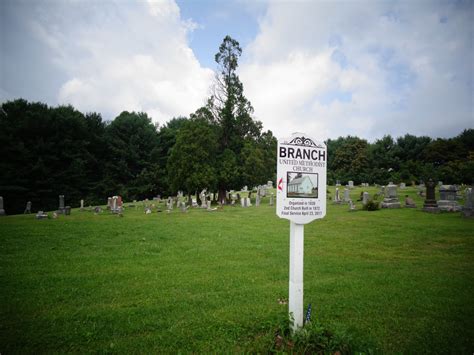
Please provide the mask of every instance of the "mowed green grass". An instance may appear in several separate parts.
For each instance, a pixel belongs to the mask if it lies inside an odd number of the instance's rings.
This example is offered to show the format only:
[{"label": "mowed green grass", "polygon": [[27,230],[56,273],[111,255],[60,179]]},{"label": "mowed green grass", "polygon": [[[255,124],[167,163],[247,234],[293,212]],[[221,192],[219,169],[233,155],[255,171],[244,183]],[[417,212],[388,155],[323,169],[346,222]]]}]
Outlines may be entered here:
[{"label": "mowed green grass", "polygon": [[[120,353],[193,352],[265,352],[272,348],[275,327],[289,310],[277,300],[288,297],[289,221],[278,218],[265,198],[260,208],[227,207],[211,213],[196,208],[185,214],[177,211],[145,215],[142,208],[127,209],[123,218],[106,213],[98,214],[73,210],[72,215],[46,220],[35,220],[34,215],[0,217],[0,353],[116,352]],[[359,349],[385,353],[445,353],[472,354],[474,350],[474,220],[463,219],[459,213],[428,214],[421,211],[422,201],[415,196],[415,189],[408,188],[399,194],[408,194],[416,199],[418,209],[363,211],[349,212],[347,205],[334,205],[328,201],[327,217],[305,226],[304,292],[305,304],[312,303],[313,315],[330,328],[347,332]],[[351,191],[354,202],[362,189],[358,188]]]}]

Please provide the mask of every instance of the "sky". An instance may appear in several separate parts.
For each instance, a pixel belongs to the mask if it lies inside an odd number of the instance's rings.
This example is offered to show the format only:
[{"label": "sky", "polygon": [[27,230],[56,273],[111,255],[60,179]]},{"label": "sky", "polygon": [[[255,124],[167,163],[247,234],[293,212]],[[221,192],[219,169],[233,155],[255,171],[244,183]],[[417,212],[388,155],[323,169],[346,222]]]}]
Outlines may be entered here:
[{"label": "sky", "polygon": [[435,137],[454,137],[467,128],[474,128],[474,1],[433,1],[423,0],[405,1],[229,0],[82,0],[1,0],[0,5],[0,102],[21,98],[54,106],[70,104],[82,112],[99,112],[105,120],[111,120],[124,110],[145,112],[162,126],[173,117],[187,116],[203,105],[209,96],[216,66],[213,58],[226,34],[239,41],[243,51],[238,70],[245,94],[254,107],[254,118],[262,122],[265,130],[271,130],[278,139],[301,131],[318,140],[350,135],[373,141],[388,134],[397,137],[407,134]]}]

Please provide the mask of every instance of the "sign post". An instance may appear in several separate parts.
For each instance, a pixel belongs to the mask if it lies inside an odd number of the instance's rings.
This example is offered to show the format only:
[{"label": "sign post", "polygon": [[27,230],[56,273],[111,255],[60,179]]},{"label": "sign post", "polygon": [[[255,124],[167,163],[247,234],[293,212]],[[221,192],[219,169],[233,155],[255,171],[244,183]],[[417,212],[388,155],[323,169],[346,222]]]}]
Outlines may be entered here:
[{"label": "sign post", "polygon": [[294,133],[291,137],[280,139],[278,143],[277,178],[277,216],[290,220],[290,250],[289,291],[289,313],[293,318],[293,331],[303,326],[304,311],[303,298],[303,266],[304,244],[304,225],[316,219],[323,218],[326,214],[326,186],[327,152],[325,143],[317,141],[301,133]]}]

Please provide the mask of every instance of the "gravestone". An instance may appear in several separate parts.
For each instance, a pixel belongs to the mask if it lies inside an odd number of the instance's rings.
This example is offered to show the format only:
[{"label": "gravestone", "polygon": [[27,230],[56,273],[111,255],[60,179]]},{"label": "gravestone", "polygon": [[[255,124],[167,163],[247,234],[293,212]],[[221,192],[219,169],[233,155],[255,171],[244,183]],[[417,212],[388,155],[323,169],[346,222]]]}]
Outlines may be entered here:
[{"label": "gravestone", "polygon": [[473,218],[474,216],[474,199],[473,188],[467,188],[465,192],[465,203],[462,210],[463,214],[464,217]]},{"label": "gravestone", "polygon": [[342,201],[346,202],[349,202],[350,200],[349,190],[346,187],[344,190],[344,200]]},{"label": "gravestone", "polygon": [[113,214],[115,214],[119,212],[118,200],[118,196],[113,196],[112,198],[112,202],[111,209],[110,209]]},{"label": "gravestone", "polygon": [[241,200],[241,207],[245,208],[246,206],[247,208],[246,202],[246,198],[242,197]]},{"label": "gravestone", "polygon": [[363,205],[366,205],[369,200],[369,193],[367,192],[363,192],[362,201]]},{"label": "gravestone", "polygon": [[273,206],[274,204],[274,195],[275,194],[271,193],[269,203],[270,206]]},{"label": "gravestone", "polygon": [[245,191],[244,192],[248,191],[248,186],[244,186],[241,191]]},{"label": "gravestone", "polygon": [[4,197],[0,196],[0,216],[1,216],[5,215],[4,204],[3,198]]},{"label": "gravestone", "polygon": [[440,211],[439,210],[436,200],[435,195],[435,188],[436,184],[430,179],[426,184],[426,197],[424,202],[423,211],[432,213],[436,213]]},{"label": "gravestone", "polygon": [[48,218],[48,214],[46,213],[43,212],[45,211],[38,211],[38,213],[36,215],[36,219],[46,219]]},{"label": "gravestone", "polygon": [[437,201],[438,208],[442,211],[457,212],[462,210],[461,205],[460,207],[456,200],[457,190],[454,185],[441,185],[439,188],[440,196],[440,200]]},{"label": "gravestone", "polygon": [[271,189],[272,187],[273,189],[273,182],[269,180],[268,182],[267,180],[267,188]]},{"label": "gravestone", "polygon": [[400,189],[405,189],[406,188],[406,184],[403,182],[401,183],[400,184]]},{"label": "gravestone", "polygon": [[340,180],[336,180],[336,182],[335,186],[337,187],[341,186]]},{"label": "gravestone", "polygon": [[340,204],[342,201],[340,197],[340,193],[339,188],[336,188],[335,192],[334,201],[332,201],[336,204]]},{"label": "gravestone", "polygon": [[353,181],[349,181],[348,183],[348,187],[350,188],[354,188],[354,182]]},{"label": "gravestone", "polygon": [[26,205],[26,207],[24,213],[25,214],[30,214],[31,212],[32,202],[30,201],[28,201]]},{"label": "gravestone", "polygon": [[256,195],[255,206],[258,207],[259,207],[260,203],[260,194],[258,190]]},{"label": "gravestone", "polygon": [[102,208],[98,206],[97,205],[94,209],[94,211],[97,215],[97,213],[101,213],[102,212]]},{"label": "gravestone", "polygon": [[168,197],[166,205],[167,206],[167,210],[170,211],[173,209],[174,202],[173,201],[172,197]]},{"label": "gravestone", "polygon": [[71,213],[71,206],[65,206],[64,210],[64,214],[66,215],[70,215]]},{"label": "gravestone", "polygon": [[211,209],[211,201],[209,200],[207,201],[206,202],[206,209],[209,210]]},{"label": "gravestone", "polygon": [[65,200],[64,195],[59,195],[59,207],[57,213],[61,214],[65,214]]},{"label": "gravestone", "polygon": [[80,201],[80,211],[84,211],[84,201],[82,198]]},{"label": "gravestone", "polygon": [[385,197],[381,204],[381,208],[401,208],[401,205],[398,199],[397,194],[397,186],[392,183],[391,183],[385,187]]},{"label": "gravestone", "polygon": [[425,195],[425,193],[426,187],[424,183],[422,184],[420,184],[417,189],[418,190],[417,193],[420,197],[424,197]]},{"label": "gravestone", "polygon": [[408,208],[416,208],[416,204],[412,198],[410,198],[407,194],[405,197],[405,207]]},{"label": "gravestone", "polygon": [[206,195],[207,189],[203,189],[200,194],[201,206],[201,208],[207,208],[206,197]]},{"label": "gravestone", "polygon": [[355,211],[356,209],[356,207],[352,200],[349,200],[349,211]]}]

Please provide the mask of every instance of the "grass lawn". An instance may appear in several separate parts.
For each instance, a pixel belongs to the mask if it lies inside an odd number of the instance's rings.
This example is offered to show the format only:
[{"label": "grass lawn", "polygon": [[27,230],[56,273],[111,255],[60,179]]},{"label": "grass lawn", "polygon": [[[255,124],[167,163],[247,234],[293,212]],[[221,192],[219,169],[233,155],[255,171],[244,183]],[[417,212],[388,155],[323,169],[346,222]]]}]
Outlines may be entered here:
[{"label": "grass lawn", "polygon": [[[61,216],[57,219],[35,220],[34,215],[0,217],[0,353],[38,353],[90,352],[149,353],[182,351],[189,352],[266,352],[273,346],[275,327],[287,312],[287,306],[277,301],[288,296],[289,221],[277,218],[266,197],[259,208],[226,207],[213,213],[196,208],[184,214],[175,209],[170,213],[144,214],[142,208],[126,208],[123,219],[105,212],[99,215],[73,210],[71,216]],[[326,218],[305,226],[304,294],[305,304],[312,303],[313,316],[332,329],[346,332],[360,349],[384,353],[445,353],[472,354],[474,350],[474,220],[462,219],[459,213],[428,214],[421,211],[422,201],[411,187],[398,193],[408,194],[417,201],[418,209],[364,211],[348,212],[348,206],[329,203]],[[357,188],[351,192],[354,202],[363,189]]]}]

